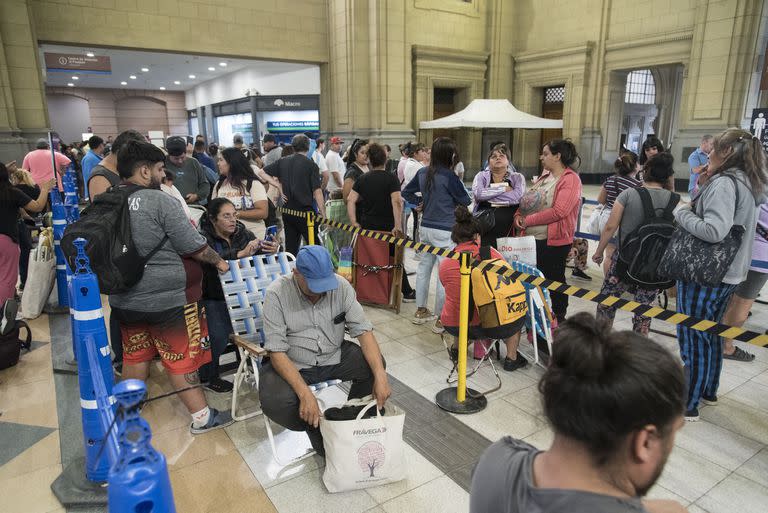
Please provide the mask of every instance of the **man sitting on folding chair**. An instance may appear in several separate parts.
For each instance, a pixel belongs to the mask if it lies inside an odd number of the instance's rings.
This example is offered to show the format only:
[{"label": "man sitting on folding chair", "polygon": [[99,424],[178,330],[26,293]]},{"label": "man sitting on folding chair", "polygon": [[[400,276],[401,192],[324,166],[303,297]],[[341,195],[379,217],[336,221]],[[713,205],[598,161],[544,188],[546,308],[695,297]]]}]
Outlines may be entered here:
[{"label": "man sitting on folding chair", "polygon": [[[268,418],[293,431],[306,431],[314,450],[322,457],[325,453],[318,423],[322,415],[317,400],[308,385],[333,379],[352,382],[349,399],[361,398],[372,394],[381,409],[391,394],[384,361],[372,331],[372,324],[367,320],[351,285],[343,278],[335,274],[328,252],[322,246],[308,245],[300,249],[292,276],[281,276],[266,291],[263,309],[264,317],[265,349],[269,350],[270,360],[261,368],[259,393],[263,412]],[[345,327],[352,337],[358,338],[360,345],[344,340]]]}]

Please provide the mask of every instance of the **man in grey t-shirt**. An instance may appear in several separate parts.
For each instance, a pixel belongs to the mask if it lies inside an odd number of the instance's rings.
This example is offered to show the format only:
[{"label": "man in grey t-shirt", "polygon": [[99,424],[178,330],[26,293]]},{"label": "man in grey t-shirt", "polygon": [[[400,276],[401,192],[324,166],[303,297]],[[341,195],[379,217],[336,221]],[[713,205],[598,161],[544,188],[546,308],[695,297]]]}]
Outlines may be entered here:
[{"label": "man in grey t-shirt", "polygon": [[[164,174],[165,155],[150,143],[131,141],[119,151],[117,164],[118,172],[125,183],[118,186],[136,189],[127,198],[133,241],[139,254],[145,257],[155,251],[147,262],[141,279],[129,291],[109,296],[113,317],[119,322],[123,345],[123,377],[146,381],[153,357],[159,355],[171,383],[177,391],[199,383],[198,368],[211,360],[204,310],[200,307],[202,271],[200,263],[211,264],[224,273],[229,267],[189,222],[178,201],[158,189]],[[208,407],[203,390],[198,387],[178,394],[192,416],[191,433],[197,434],[220,428],[232,423],[231,414]]]},{"label": "man in grey t-shirt", "polygon": [[541,451],[525,442],[506,437],[491,445],[483,454],[473,472],[470,494],[470,513],[684,513],[686,508],[674,501],[643,499],[661,474],[674,445],[675,434],[682,427],[686,393],[684,371],[677,358],[659,344],[631,331],[614,332],[603,322],[583,312],[570,317],[556,330],[550,362],[539,384],[543,397],[543,410],[554,433],[554,439],[549,450]]},{"label": "man in grey t-shirt", "polygon": [[205,205],[211,190],[211,186],[204,168],[197,160],[186,155],[187,144],[185,138],[178,136],[172,136],[167,139],[166,146],[168,153],[166,168],[174,174],[174,184],[188,204]]},{"label": "man in grey t-shirt", "polygon": [[275,136],[271,134],[266,134],[263,138],[262,145],[264,153],[263,161],[264,167],[265,167],[275,162],[281,158],[282,154],[282,148],[277,144],[277,140]]}]

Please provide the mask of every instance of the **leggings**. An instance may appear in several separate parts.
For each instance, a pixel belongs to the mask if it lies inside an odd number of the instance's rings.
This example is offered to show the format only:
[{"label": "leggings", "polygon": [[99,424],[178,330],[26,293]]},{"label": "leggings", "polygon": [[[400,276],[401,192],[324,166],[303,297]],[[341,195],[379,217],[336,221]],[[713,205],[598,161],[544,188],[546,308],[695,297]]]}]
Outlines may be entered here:
[{"label": "leggings", "polygon": [[[537,268],[544,274],[545,278],[563,283],[566,283],[565,272],[566,260],[571,248],[571,244],[560,246],[549,246],[546,240],[536,240],[537,260]],[[564,321],[567,312],[568,302],[568,296],[558,292],[550,291],[553,312],[559,322]]]}]

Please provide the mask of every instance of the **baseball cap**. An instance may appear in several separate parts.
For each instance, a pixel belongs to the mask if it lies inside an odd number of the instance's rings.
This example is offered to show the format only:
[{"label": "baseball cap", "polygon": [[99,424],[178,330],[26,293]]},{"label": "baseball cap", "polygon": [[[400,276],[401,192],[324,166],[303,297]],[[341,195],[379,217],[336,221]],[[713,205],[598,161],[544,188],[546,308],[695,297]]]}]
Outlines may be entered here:
[{"label": "baseball cap", "polygon": [[187,143],[185,138],[180,136],[171,136],[166,139],[165,147],[167,152],[171,156],[179,156],[185,154],[186,152]]},{"label": "baseball cap", "polygon": [[309,288],[313,293],[318,294],[338,288],[338,283],[328,251],[323,246],[315,245],[305,245],[299,250],[296,262],[296,267],[305,279]]},{"label": "baseball cap", "polygon": [[342,138],[337,136],[335,136],[330,138],[330,143],[333,144],[340,144],[344,142]]}]

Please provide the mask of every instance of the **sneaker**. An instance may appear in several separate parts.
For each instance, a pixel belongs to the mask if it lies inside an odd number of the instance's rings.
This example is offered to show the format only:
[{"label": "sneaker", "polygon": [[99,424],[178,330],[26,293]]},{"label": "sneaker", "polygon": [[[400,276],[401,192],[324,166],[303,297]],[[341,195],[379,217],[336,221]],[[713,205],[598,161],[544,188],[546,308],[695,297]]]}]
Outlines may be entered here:
[{"label": "sneaker", "polygon": [[210,380],[204,386],[205,389],[215,393],[227,393],[233,391],[233,383],[230,382],[217,377]]},{"label": "sneaker", "polygon": [[699,412],[697,408],[693,408],[692,410],[689,410],[685,412],[685,421],[692,422],[696,422],[700,420]]},{"label": "sneaker", "polygon": [[419,325],[423,324],[429,321],[436,319],[436,315],[434,314],[428,309],[424,307],[419,307],[415,313],[413,318],[412,323]]},{"label": "sneaker", "polygon": [[737,346],[732,354],[728,354],[724,353],[722,357],[725,359],[746,362],[750,362],[755,359],[755,355],[744,350]]},{"label": "sneaker", "polygon": [[416,296],[415,291],[413,290],[409,293],[403,293],[403,297],[402,302],[405,303],[410,303],[415,302]]},{"label": "sneaker", "polygon": [[229,412],[224,411],[220,411],[214,408],[211,408],[209,421],[206,425],[199,427],[195,427],[193,423],[190,426],[190,432],[194,435],[205,433],[211,431],[229,426],[234,422]]},{"label": "sneaker", "polygon": [[18,308],[18,303],[14,298],[9,298],[4,303],[2,311],[2,317],[0,320],[0,335],[5,335],[11,332],[15,324]]},{"label": "sneaker", "polygon": [[591,277],[581,270],[579,269],[574,269],[571,276],[585,280],[590,281],[592,280],[592,277]]},{"label": "sneaker", "polygon": [[717,395],[709,397],[703,396],[701,399],[702,402],[709,405],[714,405],[718,404],[718,398]]},{"label": "sneaker", "polygon": [[503,370],[510,372],[520,369],[525,368],[528,363],[524,356],[517,352],[516,359],[511,359],[506,356],[503,364]]},{"label": "sneaker", "polygon": [[441,319],[436,319],[434,324],[431,329],[432,332],[436,334],[441,334],[445,332],[445,329],[440,320]]}]

